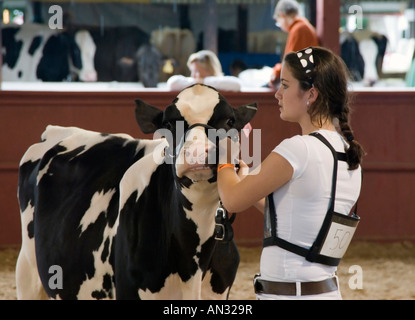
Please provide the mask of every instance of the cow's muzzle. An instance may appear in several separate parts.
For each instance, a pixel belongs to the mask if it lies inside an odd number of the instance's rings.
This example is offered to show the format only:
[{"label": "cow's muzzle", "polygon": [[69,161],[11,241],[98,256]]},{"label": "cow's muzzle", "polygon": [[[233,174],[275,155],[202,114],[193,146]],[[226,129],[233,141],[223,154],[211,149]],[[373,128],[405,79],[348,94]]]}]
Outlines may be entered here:
[{"label": "cow's muzzle", "polygon": [[[233,131],[227,132],[223,129],[217,129],[206,124],[196,123],[188,128],[176,148],[175,160],[176,168],[176,173],[178,177],[186,176],[195,181],[208,180],[214,176],[217,166],[219,158],[219,141],[227,137],[231,137],[233,139],[239,139],[237,130],[235,128]],[[192,130],[198,128],[200,130]]]}]

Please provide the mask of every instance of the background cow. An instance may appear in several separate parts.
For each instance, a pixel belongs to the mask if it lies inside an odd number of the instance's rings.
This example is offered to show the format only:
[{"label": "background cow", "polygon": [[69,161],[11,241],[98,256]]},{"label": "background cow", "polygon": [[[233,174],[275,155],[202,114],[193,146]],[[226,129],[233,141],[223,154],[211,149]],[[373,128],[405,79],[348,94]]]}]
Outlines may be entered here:
[{"label": "background cow", "polygon": [[104,82],[112,81],[125,82],[142,82],[144,87],[157,87],[162,67],[163,60],[160,52],[155,46],[150,43],[150,35],[137,27],[129,26],[131,27],[111,27],[101,28],[87,27],[90,33],[96,46],[96,51],[93,58],[97,73],[97,80]]},{"label": "background cow", "polygon": [[[239,130],[256,114],[256,105],[248,105],[233,109],[215,89],[202,85],[195,85],[182,91],[164,112],[137,99],[136,106],[136,118],[143,132],[148,134],[164,127],[174,133],[174,140],[137,140],[127,135],[103,134],[75,128],[49,127],[42,136],[42,142],[31,146],[20,161],[18,194],[22,224],[22,246],[16,269],[18,298],[90,299],[116,298],[121,299],[210,299],[226,298],[235,277],[240,258],[234,241],[217,242],[213,236],[218,198],[216,179],[216,164],[207,163],[208,151],[215,147],[206,137],[205,127],[228,130],[232,128]],[[205,152],[196,156],[200,161],[194,162],[185,157],[197,145]],[[61,286],[53,282],[56,268],[62,271]],[[187,132],[175,137],[180,124]]]},{"label": "background cow", "polygon": [[379,79],[382,74],[382,67],[388,39],[383,35],[371,32],[358,31],[353,33],[345,32],[340,34],[341,56],[348,68],[354,81],[363,81],[366,86],[373,86]]},{"label": "background cow", "polygon": [[39,24],[26,24],[19,26],[2,28],[3,59],[2,74],[3,81],[64,81],[73,80],[73,74],[82,81],[96,81],[97,78],[93,60],[95,53],[95,45],[89,33],[84,30],[79,30],[75,32],[69,32],[51,29],[47,26]]}]

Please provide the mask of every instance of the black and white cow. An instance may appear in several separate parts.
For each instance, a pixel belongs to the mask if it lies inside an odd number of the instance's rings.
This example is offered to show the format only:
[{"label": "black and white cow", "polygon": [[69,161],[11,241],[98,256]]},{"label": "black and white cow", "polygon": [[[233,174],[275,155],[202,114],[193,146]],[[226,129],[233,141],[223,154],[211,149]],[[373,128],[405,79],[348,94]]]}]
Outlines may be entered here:
[{"label": "black and white cow", "polygon": [[[43,133],[41,142],[29,148],[20,162],[18,195],[22,224],[22,246],[16,269],[18,299],[52,298],[59,299],[226,299],[235,277],[239,260],[238,249],[233,241],[219,242],[213,237],[218,196],[216,180],[216,164],[206,162],[210,150],[216,146],[206,138],[206,127],[227,130],[234,128],[240,130],[256,113],[256,104],[232,108],[220,93],[211,87],[197,84],[182,91],[166,109],[162,111],[140,100],[136,100],[136,118],[143,132],[150,133],[165,127],[175,135],[169,146],[169,139],[138,140],[124,134],[104,134],[71,127],[67,128],[51,126]],[[204,161],[189,161],[196,146],[206,152],[193,155]],[[179,126],[183,126],[186,134],[176,136]]]},{"label": "black and white cow", "polygon": [[92,38],[89,32],[85,30],[78,30],[73,33],[52,29],[46,25],[36,24],[25,24],[21,26],[2,28],[3,61],[2,72],[2,77],[4,81],[58,81],[69,80],[73,73],[80,81],[97,81],[97,75],[94,66],[94,59],[96,47]]}]

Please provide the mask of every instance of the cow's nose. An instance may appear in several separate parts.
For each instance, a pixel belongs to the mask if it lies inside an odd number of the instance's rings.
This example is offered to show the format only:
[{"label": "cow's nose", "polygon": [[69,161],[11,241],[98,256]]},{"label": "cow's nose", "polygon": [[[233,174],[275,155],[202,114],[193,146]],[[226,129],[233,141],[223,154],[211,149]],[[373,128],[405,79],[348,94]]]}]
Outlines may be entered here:
[{"label": "cow's nose", "polygon": [[209,160],[208,159],[208,155],[212,153],[214,146],[213,146],[209,144],[208,145],[204,144],[192,144],[188,146],[185,146],[184,148],[185,162],[189,164],[196,164],[194,163],[203,164],[210,164],[206,162]]},{"label": "cow's nose", "polygon": [[192,145],[185,147],[185,156],[188,157],[197,157],[204,156],[206,155],[208,151],[208,147],[200,144],[192,144]]}]

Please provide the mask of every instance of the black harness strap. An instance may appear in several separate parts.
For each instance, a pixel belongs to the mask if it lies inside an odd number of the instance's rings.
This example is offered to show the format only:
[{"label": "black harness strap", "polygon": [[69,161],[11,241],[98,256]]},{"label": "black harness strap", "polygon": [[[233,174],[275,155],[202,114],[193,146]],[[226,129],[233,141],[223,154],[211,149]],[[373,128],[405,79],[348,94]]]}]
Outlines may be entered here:
[{"label": "black harness strap", "polygon": [[294,253],[304,257],[309,261],[322,263],[330,265],[337,265],[341,259],[334,259],[330,257],[326,257],[319,254],[321,247],[331,223],[334,212],[335,205],[336,187],[337,179],[338,161],[348,161],[345,153],[337,152],[325,138],[320,133],[312,133],[310,135],[315,137],[324,143],[329,148],[332,153],[334,160],[332,179],[332,183],[331,198],[329,208],[324,220],[321,228],[311,248],[309,249],[296,245],[278,237],[277,232],[277,216],[274,203],[273,194],[270,194],[267,198],[267,203],[266,208],[270,211],[264,214],[269,214],[269,220],[271,232],[268,237],[264,237],[263,246],[265,247],[275,245]]}]

